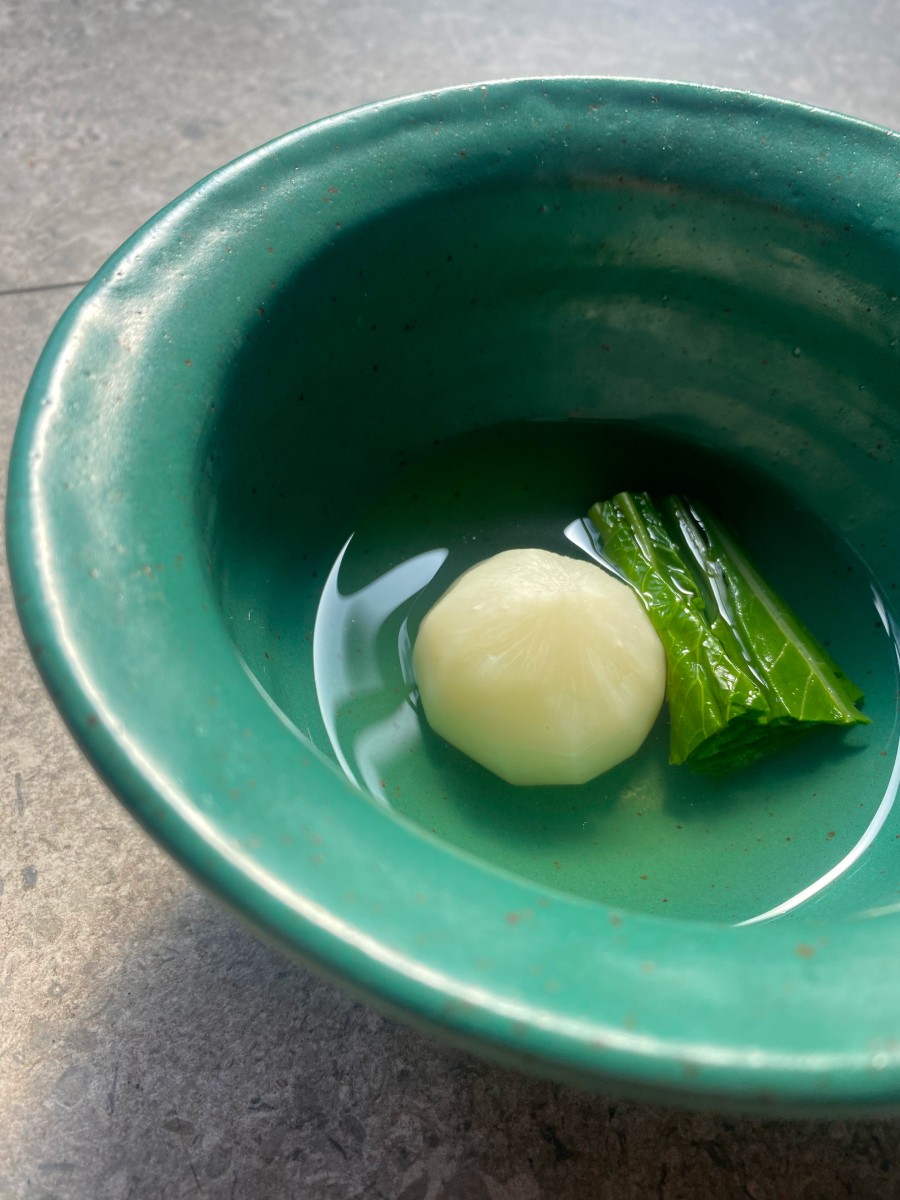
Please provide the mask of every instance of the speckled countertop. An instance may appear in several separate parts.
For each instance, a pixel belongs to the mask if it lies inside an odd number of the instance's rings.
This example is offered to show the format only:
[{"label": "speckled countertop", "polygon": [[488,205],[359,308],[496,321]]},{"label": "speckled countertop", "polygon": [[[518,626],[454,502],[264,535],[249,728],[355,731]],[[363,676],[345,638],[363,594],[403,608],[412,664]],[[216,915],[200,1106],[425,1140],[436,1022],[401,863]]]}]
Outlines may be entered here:
[{"label": "speckled countertop", "polygon": [[[0,605],[0,1199],[165,1200],[169,1197],[436,1200],[545,1200],[707,1197],[767,1199],[900,1196],[900,1122],[769,1123],[662,1111],[525,1078],[449,1050],[374,1014],[261,944],[204,895],[151,844],[84,765],[42,691],[18,632],[3,568]],[[841,0],[776,0],[556,1],[316,0],[0,0],[0,438],[5,463],[20,400],[36,357],[59,313],[106,257],[142,220],[209,169],[287,129],[366,100],[439,85],[522,74],[617,74],[689,79],[768,92],[835,108],[900,128],[896,62],[900,39],[900,7],[880,1],[857,8]]]}]

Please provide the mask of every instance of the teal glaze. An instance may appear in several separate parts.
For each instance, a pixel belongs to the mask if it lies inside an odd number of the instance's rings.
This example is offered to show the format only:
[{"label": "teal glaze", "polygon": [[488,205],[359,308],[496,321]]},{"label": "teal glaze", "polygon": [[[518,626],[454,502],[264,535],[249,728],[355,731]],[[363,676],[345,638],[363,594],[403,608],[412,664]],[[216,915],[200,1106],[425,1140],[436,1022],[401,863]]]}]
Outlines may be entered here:
[{"label": "teal glaze", "polygon": [[[272,940],[380,1005],[499,1058],[581,1083],[654,1099],[780,1112],[896,1108],[900,1094],[900,962],[892,949],[899,927],[894,816],[886,802],[879,836],[840,881],[784,918],[738,928],[724,909],[664,916],[599,888],[591,896],[535,877],[521,825],[508,851],[475,832],[450,840],[427,829],[428,795],[417,796],[405,816],[374,802],[344,779],[322,735],[310,643],[325,570],[383,487],[432,446],[477,425],[529,418],[630,421],[718,448],[799,498],[878,585],[888,625],[897,581],[899,234],[896,212],[900,151],[895,135],[845,118],[761,97],[678,84],[567,79],[486,84],[386,102],[289,134],[213,174],[153,219],[114,256],[65,314],[35,370],[13,447],[7,515],[10,562],[21,622],[48,687],[91,762],[144,825],[204,883]],[[858,793],[873,810],[896,783],[897,707],[881,675],[873,740],[859,749]],[[803,854],[759,860],[759,878],[771,867],[805,880]],[[710,847],[720,874],[730,829]],[[823,619],[830,607],[821,590],[811,599]],[[837,630],[853,657],[862,639]],[[842,798],[829,775],[831,812]]]}]

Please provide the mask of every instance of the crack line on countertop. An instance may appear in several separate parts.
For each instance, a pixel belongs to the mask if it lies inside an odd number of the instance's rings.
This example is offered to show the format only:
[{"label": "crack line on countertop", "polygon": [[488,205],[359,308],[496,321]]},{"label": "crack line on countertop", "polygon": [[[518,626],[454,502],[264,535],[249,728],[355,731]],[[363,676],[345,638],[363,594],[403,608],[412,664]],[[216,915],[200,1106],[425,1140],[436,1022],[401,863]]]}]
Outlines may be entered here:
[{"label": "crack line on countertop", "polygon": [[15,287],[0,290],[0,297],[24,295],[70,288],[83,288],[90,280],[82,280],[78,281],[68,281],[60,283]]}]

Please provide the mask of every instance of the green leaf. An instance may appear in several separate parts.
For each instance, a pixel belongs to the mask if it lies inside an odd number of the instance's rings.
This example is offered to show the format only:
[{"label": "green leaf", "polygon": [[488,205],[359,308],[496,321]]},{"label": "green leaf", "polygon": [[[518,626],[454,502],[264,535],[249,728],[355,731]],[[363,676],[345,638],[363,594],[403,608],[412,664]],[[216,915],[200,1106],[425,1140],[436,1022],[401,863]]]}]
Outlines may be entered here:
[{"label": "green leaf", "polygon": [[846,726],[869,721],[855,706],[864,697],[792,611],[758,573],[734,539],[706,509],[671,496],[657,509],[647,494],[621,493],[592,507],[588,516],[602,537],[605,555],[637,592],[666,650],[668,670],[667,689],[670,717],[670,762],[688,762],[702,772],[733,771],[792,743],[807,729],[821,725]]},{"label": "green leaf", "polygon": [[695,569],[709,580],[714,603],[707,607],[713,630],[721,635],[724,626],[732,633],[752,673],[764,683],[772,720],[784,717],[803,723],[848,725],[868,721],[855,707],[863,693],[847,678],[787,604],[764,580],[732,537],[703,505],[690,506],[679,497],[670,497],[662,504],[665,515],[675,522],[686,548],[693,556]]},{"label": "green leaf", "polygon": [[593,506],[588,516],[603,538],[605,553],[635,588],[665,648],[667,659],[667,691],[671,722],[670,762],[684,763],[699,746],[738,721],[756,724],[768,715],[768,706],[757,682],[727,654],[707,623],[703,598],[687,564],[647,495],[619,493],[614,499]]}]

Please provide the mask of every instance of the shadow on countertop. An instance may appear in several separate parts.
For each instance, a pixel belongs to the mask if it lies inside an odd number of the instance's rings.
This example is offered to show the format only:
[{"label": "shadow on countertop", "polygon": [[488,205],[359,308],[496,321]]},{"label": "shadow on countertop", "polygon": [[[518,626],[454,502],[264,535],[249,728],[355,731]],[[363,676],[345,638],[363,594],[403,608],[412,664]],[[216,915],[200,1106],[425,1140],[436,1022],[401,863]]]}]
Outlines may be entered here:
[{"label": "shadow on countertop", "polygon": [[68,1063],[48,1095],[33,1095],[20,1177],[0,1179],[0,1194],[35,1200],[91,1197],[95,1200],[159,1200],[197,1195],[218,1200],[301,1197],[305,1200],[608,1200],[748,1197],[752,1200],[900,1196],[900,1121],[767,1122],[681,1113],[609,1100],[480,1062],[377,1015],[255,939],[210,899],[192,890],[148,919],[119,968],[108,974],[79,1016],[79,1035],[53,1056]]}]

